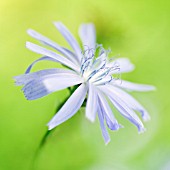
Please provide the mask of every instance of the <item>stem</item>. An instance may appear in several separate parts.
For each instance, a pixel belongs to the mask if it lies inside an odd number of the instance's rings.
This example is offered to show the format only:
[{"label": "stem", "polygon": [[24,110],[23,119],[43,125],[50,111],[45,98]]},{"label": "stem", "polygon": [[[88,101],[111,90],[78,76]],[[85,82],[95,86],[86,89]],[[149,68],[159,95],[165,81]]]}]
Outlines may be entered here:
[{"label": "stem", "polygon": [[[38,157],[48,138],[50,135],[54,130],[54,129],[50,130],[47,130],[42,138],[38,147],[35,153],[33,158],[33,162],[31,166],[30,170],[34,170],[35,168],[35,164],[36,160]],[[72,88],[69,87],[68,90],[69,90],[69,94],[67,98],[66,96],[66,99],[58,106],[57,107],[55,113],[56,114],[61,108],[68,99],[76,89],[78,86],[79,85],[75,86]]]}]

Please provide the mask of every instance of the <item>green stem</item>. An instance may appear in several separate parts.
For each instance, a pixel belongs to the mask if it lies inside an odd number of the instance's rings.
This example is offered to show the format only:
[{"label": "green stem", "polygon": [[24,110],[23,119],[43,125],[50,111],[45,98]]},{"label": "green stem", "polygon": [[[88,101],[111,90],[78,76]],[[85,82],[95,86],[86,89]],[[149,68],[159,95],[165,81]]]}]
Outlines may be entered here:
[{"label": "green stem", "polygon": [[[51,133],[55,130],[53,129],[51,130],[47,130],[43,137],[42,138],[38,147],[35,153],[33,158],[33,162],[30,169],[33,170],[35,169],[35,163],[37,159],[38,158],[40,153],[46,142]],[[72,88],[68,88],[68,89],[70,93],[69,94],[67,98],[66,96],[66,99],[58,106],[57,107],[55,113],[56,114],[61,108],[68,99],[76,89],[78,86]]]},{"label": "green stem", "polygon": [[[39,156],[41,151],[46,143],[48,138],[50,135],[55,129],[51,129],[53,130],[47,130],[43,137],[42,138],[38,147],[35,153],[33,158],[33,162],[32,162],[30,170],[34,170],[35,169],[35,165],[36,161]],[[71,88],[70,87],[68,88],[69,92],[69,94],[63,102],[58,106],[57,107],[55,113],[56,114],[61,108],[64,104],[69,98],[78,87],[80,85],[77,85]],[[83,106],[87,105],[86,104],[86,98],[82,105]]]}]

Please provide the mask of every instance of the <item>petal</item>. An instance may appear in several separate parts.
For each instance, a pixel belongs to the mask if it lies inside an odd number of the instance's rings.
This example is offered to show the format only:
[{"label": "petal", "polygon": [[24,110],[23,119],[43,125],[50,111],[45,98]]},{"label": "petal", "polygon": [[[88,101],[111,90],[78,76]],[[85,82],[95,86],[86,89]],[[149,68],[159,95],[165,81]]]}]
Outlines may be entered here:
[{"label": "petal", "polygon": [[57,60],[47,56],[44,56],[36,60],[32,63],[31,63],[25,72],[25,74],[30,73],[30,72],[32,68],[37,62],[47,60],[48,61],[59,62]]},{"label": "petal", "polygon": [[72,34],[70,32],[61,22],[54,22],[55,27],[56,27],[66,40],[73,49],[77,55],[76,54],[77,58],[77,59],[79,62],[80,63],[82,55],[81,53],[81,49],[79,45]]},{"label": "petal", "polygon": [[30,42],[27,42],[26,45],[27,48],[36,53],[44,55],[52,58],[58,62],[71,68],[74,70],[79,72],[79,70],[80,70],[78,66],[77,66],[69,60],[66,58],[50,50],[49,50],[37,45]]},{"label": "petal", "polygon": [[62,123],[64,122],[73,116],[80,108],[86,96],[87,91],[87,87],[83,84],[79,86],[76,90],[66,102],[59,111],[52,119],[48,124],[48,129],[50,130]]},{"label": "petal", "polygon": [[114,116],[110,107],[108,104],[108,103],[105,98],[103,94],[99,92],[98,91],[99,103],[99,104],[103,113],[104,117],[106,118],[106,122],[108,126],[111,130],[117,130],[121,127],[118,123]]},{"label": "petal", "polygon": [[90,23],[88,24],[82,24],[79,29],[79,35],[83,44],[84,48],[84,49],[91,48],[95,49],[96,41],[96,32],[94,24]]},{"label": "petal", "polygon": [[117,59],[116,59],[112,62],[111,62],[107,64],[110,68],[112,66],[113,67],[114,66],[120,69],[116,70],[118,69],[116,69],[111,72],[110,73],[110,74],[119,73],[124,73],[128,72],[133,71],[135,67],[130,61],[128,58],[119,58]]},{"label": "petal", "polygon": [[[77,58],[75,53],[64,47],[61,47],[66,51],[68,52],[66,53],[70,53],[68,54],[74,58]],[[80,65],[79,62],[78,65]]]},{"label": "petal", "polygon": [[121,99],[106,86],[102,87],[99,88],[109,97],[109,98],[113,104],[121,114],[135,125],[137,126],[139,133],[144,132],[145,130],[144,126],[143,125],[143,124],[134,111],[129,108]]},{"label": "petal", "polygon": [[88,97],[86,107],[86,117],[92,122],[96,121],[95,120],[97,109],[97,96],[95,87],[90,83],[89,84]]},{"label": "petal", "polygon": [[49,46],[55,49],[68,58],[68,59],[74,63],[78,64],[77,59],[76,60],[75,56],[71,55],[70,54],[67,50],[59,45],[55,42],[46,37],[35,31],[36,30],[29,29],[27,32],[30,36],[38,40],[44,44]]},{"label": "petal", "polygon": [[153,86],[152,85],[148,85],[140,84],[129,82],[130,81],[121,80],[121,82],[119,81],[120,82],[117,81],[113,82],[113,85],[118,86],[118,87],[126,89],[132,91],[142,91],[140,92],[147,91],[152,91],[157,89]]},{"label": "petal", "polygon": [[82,83],[83,81],[78,75],[74,74],[66,73],[62,73],[64,74],[49,75],[45,76],[35,79],[34,79],[26,84],[23,88],[22,90],[23,90],[25,95],[28,100],[34,100],[40,98],[49,94],[55,91],[61,90],[74,85]]},{"label": "petal", "polygon": [[31,81],[35,79],[40,79],[38,78],[50,75],[64,74],[65,73],[76,74],[76,73],[70,70],[62,69],[44,69],[46,70],[41,70],[36,72],[24,74],[23,75],[15,76],[14,78],[16,82],[16,85],[21,86],[19,85],[24,85]]},{"label": "petal", "polygon": [[118,96],[131,108],[140,112],[144,121],[146,121],[150,120],[150,117],[147,111],[146,110],[137,100],[127,93],[119,88],[115,87],[111,85],[107,85],[109,89]]},{"label": "petal", "polygon": [[99,120],[102,133],[105,143],[106,144],[108,144],[110,141],[110,137],[108,132],[105,126],[104,121],[104,117],[102,113],[101,107],[99,105],[98,110],[98,116]]}]

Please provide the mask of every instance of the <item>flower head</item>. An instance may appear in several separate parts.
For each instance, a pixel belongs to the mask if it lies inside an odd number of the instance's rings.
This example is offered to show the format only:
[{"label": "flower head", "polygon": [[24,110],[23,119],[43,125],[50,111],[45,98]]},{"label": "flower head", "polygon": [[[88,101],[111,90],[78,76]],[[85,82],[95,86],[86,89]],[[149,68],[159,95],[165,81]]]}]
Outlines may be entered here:
[{"label": "flower head", "polygon": [[[104,49],[101,45],[96,45],[96,39],[95,28],[93,24],[82,24],[79,29],[79,35],[82,42],[83,51],[73,36],[65,26],[60,22],[55,22],[54,24],[59,31],[63,36],[71,47],[72,51],[59,45],[53,41],[33,30],[28,30],[28,34],[45,45],[50,47],[56,51],[50,50],[30,42],[25,43],[27,48],[36,53],[43,55],[42,57],[36,60],[29,66],[24,74],[15,77],[16,85],[20,85],[24,86],[22,89],[25,95],[28,100],[34,100],[45,96],[53,92],[64,89],[71,86],[78,85],[78,87],[57,113],[48,124],[49,131],[72,117],[80,108],[87,97],[86,110],[85,116],[91,121],[94,122],[97,114],[99,119],[100,124],[105,143],[109,143],[110,139],[106,126],[112,130],[117,130],[122,127],[116,119],[108,103],[108,99],[121,114],[138,128],[139,133],[145,131],[144,125],[137,115],[136,111],[141,113],[143,120],[146,121],[150,119],[148,112],[144,109],[142,105],[124,90],[139,91],[148,91],[156,89],[153,86],[137,84],[119,79],[116,77],[122,73],[132,71],[134,67],[127,58],[109,59],[108,57],[109,51]],[[52,69],[46,69],[31,73],[30,72],[33,66],[38,62],[43,60],[47,60],[59,63],[67,67],[64,69],[54,68]]]}]

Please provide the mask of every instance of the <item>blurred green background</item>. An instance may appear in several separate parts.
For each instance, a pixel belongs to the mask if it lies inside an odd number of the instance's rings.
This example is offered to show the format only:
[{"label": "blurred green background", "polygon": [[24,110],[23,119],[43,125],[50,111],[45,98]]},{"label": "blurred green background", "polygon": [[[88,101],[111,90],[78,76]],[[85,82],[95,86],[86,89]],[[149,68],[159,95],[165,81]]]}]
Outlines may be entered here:
[{"label": "blurred green background", "polygon": [[[170,170],[170,101],[169,96],[170,80],[169,76],[170,70],[170,3],[168,0],[121,0],[117,1],[113,0],[63,0],[35,1],[31,0],[27,1],[17,0],[0,0],[0,87],[1,91],[0,98],[0,170],[93,170]],[[116,132],[109,131],[112,140],[106,147],[103,141],[98,120],[93,125],[85,118],[83,110],[79,111],[75,116],[55,129],[47,141],[35,161],[34,156],[41,140],[47,129],[46,124],[52,117],[55,111],[56,106],[60,104],[68,95],[68,91],[64,90],[54,93],[44,98],[34,101],[27,101],[21,91],[19,87],[14,86],[13,76],[22,74],[30,63],[41,56],[31,52],[25,48],[25,41],[35,41],[26,34],[27,28],[32,28],[40,32],[64,46],[68,46],[61,35],[57,31],[52,23],[54,21],[62,21],[74,34],[78,38],[77,30],[79,25],[83,22],[92,22],[96,25],[98,42],[103,44],[105,48],[112,48],[111,56],[118,54],[122,57],[128,57],[136,66],[135,71],[121,76],[125,79],[140,83],[152,84],[157,87],[157,91],[146,93],[132,93],[150,112],[152,118],[150,122],[146,123],[147,132],[138,136],[137,129],[117,113],[117,119],[126,127]],[[35,71],[41,68],[58,67],[59,65],[53,64],[46,62],[41,62],[35,66]]]}]

